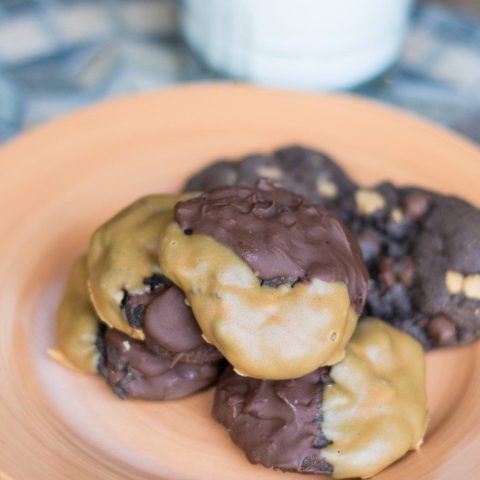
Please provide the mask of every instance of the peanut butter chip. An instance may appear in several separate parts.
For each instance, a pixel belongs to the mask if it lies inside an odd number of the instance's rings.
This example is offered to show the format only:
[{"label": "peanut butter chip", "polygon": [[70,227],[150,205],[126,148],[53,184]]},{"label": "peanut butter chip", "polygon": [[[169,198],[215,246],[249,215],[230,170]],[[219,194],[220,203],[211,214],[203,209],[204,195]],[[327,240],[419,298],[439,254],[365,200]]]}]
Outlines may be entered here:
[{"label": "peanut butter chip", "polygon": [[[348,290],[345,284],[340,282],[329,282],[313,279],[310,284],[284,285],[275,288],[261,285],[258,279],[248,265],[230,249],[207,235],[197,234],[185,235],[176,222],[171,223],[160,242],[159,259],[162,270],[186,295],[206,340],[216,346],[230,362],[237,372],[254,378],[269,379],[283,379],[296,378],[311,372],[320,366],[334,364],[343,358],[345,346],[352,334],[356,324],[357,316],[350,304]],[[337,333],[336,341],[331,340],[331,332]]]},{"label": "peanut butter chip", "polygon": [[456,271],[448,270],[446,274],[445,281],[446,286],[448,290],[451,294],[458,294],[462,292],[463,286],[464,277],[461,273]]},{"label": "peanut butter chip", "polygon": [[404,220],[404,215],[402,211],[398,208],[394,208],[391,212],[391,214],[390,215],[393,221],[398,224],[402,224]]},{"label": "peanut butter chip", "polygon": [[51,356],[62,363],[72,366],[82,371],[91,372],[96,372],[99,355],[96,344],[99,320],[90,302],[87,286],[87,273],[86,256],[82,256],[75,264],[57,314],[56,324],[58,347],[58,353]]},{"label": "peanut butter chip", "polygon": [[338,194],[338,189],[337,185],[333,182],[327,179],[321,177],[316,180],[316,187],[318,194],[322,197],[326,198],[331,199],[335,198]]},{"label": "peanut butter chip", "polygon": [[374,190],[370,189],[360,189],[355,192],[355,199],[357,207],[358,212],[362,215],[370,215],[381,209],[385,208],[386,204],[385,198],[378,192]]},{"label": "peanut butter chip", "polygon": [[465,277],[463,283],[463,290],[466,297],[470,299],[476,300],[480,300],[480,274],[473,274]]},{"label": "peanut butter chip", "polygon": [[374,475],[404,455],[407,451],[416,449],[421,445],[428,421],[426,402],[425,371],[424,353],[419,343],[408,335],[377,319],[370,318],[361,321],[348,345],[345,358],[339,363],[333,366],[330,373],[333,382],[324,389],[323,406],[324,420],[322,424],[323,433],[332,443],[322,450],[322,457],[334,467],[334,478],[367,477]]},{"label": "peanut butter chip", "polygon": [[234,185],[236,182],[238,178],[238,174],[234,170],[230,170],[227,174],[224,179],[224,184],[227,185]]},{"label": "peanut butter chip", "polygon": [[279,169],[275,167],[267,166],[261,166],[259,167],[258,168],[257,173],[260,178],[266,178],[274,181],[278,181],[282,179],[283,177],[283,172]]},{"label": "peanut butter chip", "polygon": [[144,339],[143,330],[132,328],[126,320],[121,309],[121,303],[125,291],[132,293],[144,293],[150,288],[144,284],[144,279],[161,272],[158,262],[158,243],[163,231],[173,218],[173,207],[178,201],[190,198],[196,194],[184,195],[153,195],[142,198],[123,210],[97,230],[92,237],[88,253],[89,288],[92,302],[101,320],[107,324],[134,338]]}]

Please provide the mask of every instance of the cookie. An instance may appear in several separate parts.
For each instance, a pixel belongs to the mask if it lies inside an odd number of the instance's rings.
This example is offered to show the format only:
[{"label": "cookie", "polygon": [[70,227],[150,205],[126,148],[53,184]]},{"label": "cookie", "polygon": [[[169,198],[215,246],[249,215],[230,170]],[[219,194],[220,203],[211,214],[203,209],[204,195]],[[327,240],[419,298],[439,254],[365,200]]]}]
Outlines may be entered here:
[{"label": "cookie", "polygon": [[349,340],[365,301],[368,277],[358,246],[345,226],[325,210],[300,196],[262,180],[253,187],[226,187],[209,191],[196,198],[178,203],[175,208],[175,219],[166,229],[160,242],[159,259],[161,271],[184,292],[206,340],[216,346],[238,372],[257,378],[276,379],[299,377],[323,365],[333,364],[343,357],[345,345]]},{"label": "cookie", "polygon": [[139,398],[149,400],[171,400],[185,397],[206,388],[216,381],[222,368],[222,363],[217,351],[212,347],[204,343],[195,353],[185,354],[167,351],[155,352],[148,348],[145,342],[134,339],[115,329],[107,329],[104,334],[104,352],[100,365],[100,370],[115,393],[122,398]]},{"label": "cookie", "polygon": [[261,178],[268,179],[274,183],[326,208],[334,210],[340,199],[345,195],[352,193],[356,185],[336,162],[324,153],[308,148],[294,145],[276,150],[270,155],[259,154],[251,155],[235,161],[221,160],[216,162],[194,175],[186,183],[184,191],[204,191],[223,186],[243,185],[252,186]]},{"label": "cookie", "polygon": [[422,223],[420,233],[413,252],[413,257],[417,272],[416,276],[418,287],[414,293],[414,301],[420,310],[429,317],[428,333],[435,341],[448,344],[469,342],[480,336],[480,211],[460,199],[435,196],[432,200],[431,212]]},{"label": "cookie", "polygon": [[371,280],[366,306],[366,313],[377,316],[412,334],[428,349],[457,345],[475,340],[480,334],[480,290],[475,285],[480,282],[480,259],[476,252],[480,251],[480,211],[463,200],[416,188],[398,188],[388,182],[369,189],[358,189],[353,196],[344,198],[341,208],[341,217],[356,236],[369,269]]},{"label": "cookie", "polygon": [[142,302],[153,293],[163,290],[170,283],[162,276],[158,262],[158,243],[163,231],[173,218],[173,207],[181,199],[189,198],[189,196],[171,195],[151,195],[140,199],[121,211],[110,220],[96,230],[91,239],[88,251],[88,283],[91,299],[98,315],[107,325],[123,332],[133,338],[144,340],[144,334],[137,318],[142,307]]},{"label": "cookie", "polygon": [[163,276],[157,274],[155,278],[149,277],[144,283],[149,286],[149,290],[138,294],[129,294],[124,301],[123,310],[127,311],[126,319],[134,318],[137,330],[141,331],[144,340],[136,340],[119,330],[109,327],[102,321],[93,307],[87,286],[89,275],[85,254],[75,265],[57,314],[57,334],[58,348],[50,350],[51,357],[68,366],[87,372],[100,372],[116,394],[123,398],[129,397],[151,400],[166,400],[179,398],[196,392],[215,382],[223,366],[222,356],[216,348],[206,343],[190,309],[186,304],[184,294]]},{"label": "cookie", "polygon": [[230,367],[225,371],[217,385],[212,412],[215,419],[227,429],[232,439],[246,454],[250,462],[279,469],[304,473],[331,474],[334,478],[369,477],[379,472],[411,450],[415,450],[421,445],[427,424],[427,419],[424,353],[419,343],[408,335],[379,320],[370,318],[361,321],[347,348],[345,358],[334,366],[321,368],[301,378],[281,381],[260,380],[239,376]]},{"label": "cookie", "polygon": [[143,341],[133,339],[122,332],[109,328],[105,329],[100,342],[102,354],[99,364],[99,370],[115,393],[122,398],[140,398],[150,400],[171,400],[190,395],[207,387],[216,381],[223,365],[222,356],[216,348],[206,343],[191,310],[185,303],[185,295],[172,284],[152,294],[143,294],[142,314],[140,319],[145,338]]}]

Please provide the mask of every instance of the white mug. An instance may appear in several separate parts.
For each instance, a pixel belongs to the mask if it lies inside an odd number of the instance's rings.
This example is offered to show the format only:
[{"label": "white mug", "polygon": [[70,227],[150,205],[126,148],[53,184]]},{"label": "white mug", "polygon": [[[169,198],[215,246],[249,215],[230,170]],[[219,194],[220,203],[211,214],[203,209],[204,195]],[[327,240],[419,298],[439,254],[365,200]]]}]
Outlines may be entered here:
[{"label": "white mug", "polygon": [[406,29],[412,0],[183,0],[182,29],[187,42],[204,60],[213,69],[230,77],[271,86],[308,89],[341,89],[356,86],[380,74],[394,62],[399,54]]}]

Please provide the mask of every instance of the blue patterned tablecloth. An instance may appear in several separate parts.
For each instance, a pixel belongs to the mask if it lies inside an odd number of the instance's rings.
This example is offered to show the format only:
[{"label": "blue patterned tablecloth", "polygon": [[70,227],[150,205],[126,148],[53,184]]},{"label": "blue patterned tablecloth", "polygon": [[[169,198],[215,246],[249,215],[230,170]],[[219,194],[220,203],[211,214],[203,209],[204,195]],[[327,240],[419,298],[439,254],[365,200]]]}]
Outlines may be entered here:
[{"label": "blue patterned tablecloth", "polygon": [[[58,116],[74,109],[103,99],[190,81],[212,80],[218,77],[197,60],[183,42],[178,31],[177,10],[179,2],[174,0],[0,0],[0,141],[11,138],[30,126]],[[461,132],[480,142],[480,19],[452,9],[430,4],[416,7],[411,27],[400,62],[379,80],[359,89],[358,93],[380,99],[409,109]]]}]

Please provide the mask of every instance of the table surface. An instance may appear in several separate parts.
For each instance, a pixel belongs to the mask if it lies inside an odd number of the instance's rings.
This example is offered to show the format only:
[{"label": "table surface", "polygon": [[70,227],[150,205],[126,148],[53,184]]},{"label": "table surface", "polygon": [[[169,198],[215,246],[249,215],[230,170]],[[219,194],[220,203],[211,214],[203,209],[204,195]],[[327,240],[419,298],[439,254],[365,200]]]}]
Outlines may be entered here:
[{"label": "table surface", "polygon": [[479,0],[442,0],[439,2],[435,0],[427,0],[431,3],[436,1],[436,3],[441,3],[453,7],[463,9],[466,11],[471,12],[475,14],[480,15],[480,4]]},{"label": "table surface", "polygon": [[[191,81],[214,81],[221,78],[206,67],[187,47],[180,36],[178,22],[178,0],[0,0],[0,142],[12,138],[31,126],[104,99]],[[353,91],[407,109],[454,129],[480,142],[480,0],[444,0],[444,4],[427,1],[418,4],[413,13],[411,25],[399,62],[379,79]]]}]

